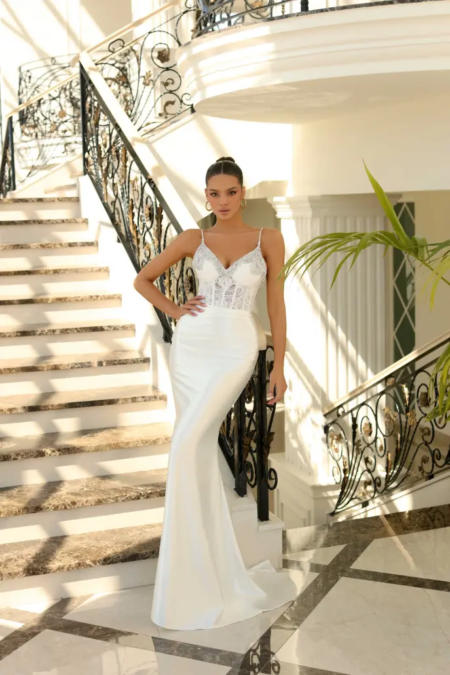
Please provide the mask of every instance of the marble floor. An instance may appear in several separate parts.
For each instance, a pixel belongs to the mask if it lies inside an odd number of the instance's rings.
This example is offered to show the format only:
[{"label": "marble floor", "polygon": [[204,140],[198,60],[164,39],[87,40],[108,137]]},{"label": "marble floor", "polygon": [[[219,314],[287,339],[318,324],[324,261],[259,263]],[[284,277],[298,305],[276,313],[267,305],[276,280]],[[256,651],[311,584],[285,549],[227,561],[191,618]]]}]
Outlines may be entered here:
[{"label": "marble floor", "polygon": [[248,620],[210,631],[168,631],[155,626],[149,618],[153,587],[149,586],[80,598],[0,609],[0,675],[247,675],[261,673],[279,675],[449,675],[450,665],[450,506],[444,506],[360,521],[337,523],[330,526],[287,531],[285,538],[284,570],[296,583],[299,595],[294,602]]}]

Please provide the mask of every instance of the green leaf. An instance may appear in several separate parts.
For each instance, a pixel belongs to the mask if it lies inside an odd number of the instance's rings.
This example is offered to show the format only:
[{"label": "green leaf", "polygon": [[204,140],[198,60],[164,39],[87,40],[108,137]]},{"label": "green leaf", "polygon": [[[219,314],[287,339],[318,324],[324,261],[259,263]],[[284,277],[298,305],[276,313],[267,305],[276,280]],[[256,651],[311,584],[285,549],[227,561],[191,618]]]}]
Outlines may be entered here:
[{"label": "green leaf", "polygon": [[363,161],[366,172],[378,199],[386,215],[391,223],[396,234],[402,244],[407,247],[412,247],[410,239],[406,234],[398,218],[392,205],[383,189],[376,180],[371,173]]}]

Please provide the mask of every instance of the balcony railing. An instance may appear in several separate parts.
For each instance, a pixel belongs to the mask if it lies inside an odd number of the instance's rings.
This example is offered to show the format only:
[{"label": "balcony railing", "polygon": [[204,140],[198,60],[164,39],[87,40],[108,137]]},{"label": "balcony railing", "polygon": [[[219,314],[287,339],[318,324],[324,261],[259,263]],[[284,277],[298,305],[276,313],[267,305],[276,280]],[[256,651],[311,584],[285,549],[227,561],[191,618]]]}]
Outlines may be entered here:
[{"label": "balcony railing", "polygon": [[433,367],[450,341],[450,332],[409,355],[352,392],[325,411],[326,422],[325,431],[328,450],[331,459],[335,481],[341,487],[333,515],[353,507],[366,508],[383,498],[424,481],[433,479],[436,475],[450,467],[450,414],[433,420],[428,414],[438,398],[440,382],[439,376],[430,392],[430,384]]},{"label": "balcony railing", "polygon": [[394,4],[412,2],[416,0],[384,0],[360,2],[356,0],[337,0],[333,3],[328,0],[219,0],[215,2],[208,2],[208,0],[198,0],[200,14],[197,21],[194,37],[234,27],[268,21],[278,20],[294,16],[316,13],[359,8],[364,7],[368,4]]}]

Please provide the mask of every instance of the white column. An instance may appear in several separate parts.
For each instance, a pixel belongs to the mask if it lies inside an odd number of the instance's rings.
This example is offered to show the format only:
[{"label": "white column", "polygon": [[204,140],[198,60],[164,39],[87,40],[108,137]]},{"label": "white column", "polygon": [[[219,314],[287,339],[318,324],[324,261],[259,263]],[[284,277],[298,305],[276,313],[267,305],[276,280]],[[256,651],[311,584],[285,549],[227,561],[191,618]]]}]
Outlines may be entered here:
[{"label": "white column", "polygon": [[[300,282],[300,276],[289,275],[285,285],[285,295],[287,311],[287,349],[285,369],[288,385],[285,397],[285,440],[286,462],[308,476],[313,483],[326,484],[330,482],[330,467],[323,434],[323,409],[385,367],[386,342],[385,275],[385,264],[382,247],[365,250],[351,271],[343,269],[334,288],[330,291],[333,274],[341,258],[334,256],[313,276],[307,275]],[[369,231],[386,229],[384,214],[375,195],[300,197],[281,197],[270,200],[280,219],[286,247],[286,260],[303,244],[319,235],[334,232]]]}]

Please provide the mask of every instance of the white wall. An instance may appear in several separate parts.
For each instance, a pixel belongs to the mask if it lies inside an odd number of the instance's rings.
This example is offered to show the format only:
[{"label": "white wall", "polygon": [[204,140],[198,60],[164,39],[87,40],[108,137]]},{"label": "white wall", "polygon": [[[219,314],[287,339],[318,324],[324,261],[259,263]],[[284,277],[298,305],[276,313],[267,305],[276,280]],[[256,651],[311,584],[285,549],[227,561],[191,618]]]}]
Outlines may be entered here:
[{"label": "white wall", "polygon": [[0,4],[0,59],[2,78],[3,115],[17,106],[18,70],[19,66],[25,63],[54,56],[77,53],[95,43],[132,20],[131,0],[3,0]]},{"label": "white wall", "polygon": [[[249,197],[262,197],[269,196],[269,190],[275,190],[275,194],[284,194],[285,183],[291,180],[292,152],[292,129],[291,125],[241,122],[237,121],[208,117],[195,113],[184,120],[151,138],[150,146],[153,153],[158,160],[161,171],[167,175],[185,203],[192,216],[197,222],[206,215],[204,190],[206,169],[221,156],[233,156],[243,169],[245,186],[250,189]],[[280,184],[278,188],[270,185],[271,181]],[[257,190],[257,185],[263,189]]]},{"label": "white wall", "polygon": [[301,195],[342,194],[367,193],[371,189],[364,170],[363,159],[386,191],[396,192],[434,190],[446,190],[450,188],[450,95],[432,99],[418,100],[400,105],[379,105],[371,111],[353,114],[294,127],[293,178],[290,194]]}]

